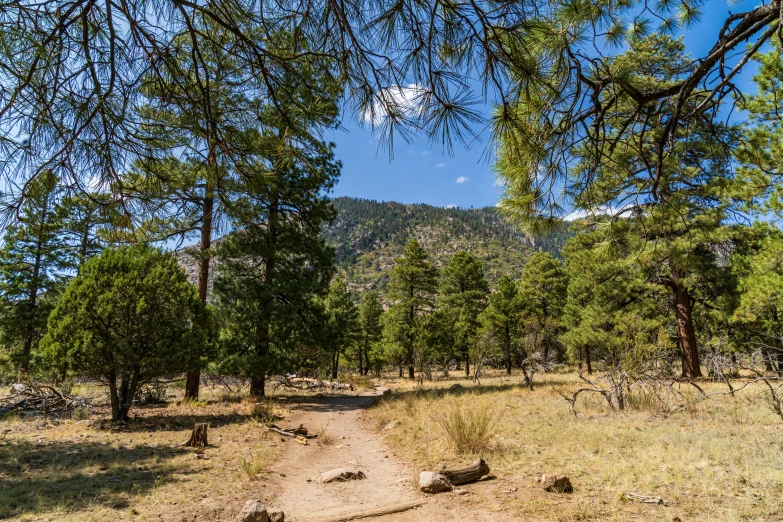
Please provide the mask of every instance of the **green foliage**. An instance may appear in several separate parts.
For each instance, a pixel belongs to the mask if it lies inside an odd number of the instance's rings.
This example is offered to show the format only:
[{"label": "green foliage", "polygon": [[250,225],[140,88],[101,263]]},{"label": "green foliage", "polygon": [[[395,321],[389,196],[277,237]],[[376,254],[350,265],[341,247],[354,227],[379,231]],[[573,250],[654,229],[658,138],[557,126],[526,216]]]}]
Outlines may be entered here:
[{"label": "green foliage", "polygon": [[378,298],[373,292],[366,292],[362,295],[359,307],[359,338],[357,344],[357,359],[360,375],[367,375],[372,368],[377,375],[380,371],[380,365],[382,361],[382,356],[380,344],[383,332],[382,317],[384,311]]},{"label": "green foliage", "polygon": [[422,347],[420,327],[423,316],[434,308],[437,286],[437,271],[416,239],[408,242],[402,257],[395,260],[390,279],[388,297],[393,303],[385,317],[384,326],[384,337],[390,350],[390,358],[399,365],[408,364],[409,376],[413,379],[416,354]]},{"label": "green foliage", "polygon": [[110,388],[113,420],[126,421],[137,388],[156,379],[201,366],[209,353],[208,349],[214,334],[211,313],[202,302],[173,257],[144,245],[129,247],[109,248],[87,262],[79,275],[70,282],[49,319],[49,329],[41,344],[46,358],[54,368],[65,367],[71,371],[100,380]]},{"label": "green foliage", "polygon": [[61,204],[62,192],[57,185],[57,177],[48,171],[30,185],[24,205],[20,210],[18,220],[6,229],[0,254],[0,294],[2,310],[0,317],[0,336],[3,352],[19,367],[19,376],[23,377],[30,369],[30,359],[36,346],[46,330],[47,319],[67,279],[67,273],[76,266],[64,233],[65,207]]},{"label": "green foliage", "polygon": [[460,250],[452,257],[442,271],[439,283],[439,307],[444,311],[442,320],[446,322],[453,334],[453,355],[466,361],[466,373],[470,368],[467,363],[470,346],[474,342],[479,326],[478,317],[485,308],[489,291],[489,286],[484,276],[483,269],[480,262],[469,253]]},{"label": "green foliage", "polygon": [[489,340],[495,344],[505,364],[507,373],[511,373],[512,365],[519,360],[522,332],[522,304],[518,295],[517,286],[513,280],[507,276],[499,279],[496,291],[489,296],[489,305],[479,318],[485,334],[489,336]]},{"label": "green foliage", "polygon": [[[273,170],[264,162],[252,167],[257,183],[243,201],[244,214],[252,224],[264,222],[264,226],[245,226],[224,238],[218,248],[219,267],[215,284],[216,302],[221,324],[222,356],[212,370],[232,375],[242,374],[250,378],[253,394],[262,395],[264,378],[270,372],[286,371],[292,368],[312,370],[323,366],[316,340],[322,335],[323,311],[311,298],[325,293],[333,273],[334,252],[319,236],[321,227],[333,219],[335,212],[326,194],[331,190],[339,174],[340,164],[334,160],[331,144],[322,143],[312,154],[297,162],[284,164]],[[264,152],[273,162],[275,149],[294,145],[283,137],[264,136]]]},{"label": "green foliage", "polygon": [[360,337],[359,311],[344,281],[338,277],[333,280],[329,288],[327,295],[323,298],[322,303],[324,314],[322,345],[329,355],[331,363],[331,378],[336,379],[338,375],[340,356],[355,344]]}]

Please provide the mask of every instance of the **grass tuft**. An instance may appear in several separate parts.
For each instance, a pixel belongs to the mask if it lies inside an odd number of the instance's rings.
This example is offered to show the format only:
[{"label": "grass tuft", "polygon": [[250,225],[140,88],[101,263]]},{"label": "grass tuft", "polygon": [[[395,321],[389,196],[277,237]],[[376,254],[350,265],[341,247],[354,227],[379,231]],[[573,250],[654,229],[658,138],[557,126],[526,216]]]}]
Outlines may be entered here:
[{"label": "grass tuft", "polygon": [[492,437],[492,432],[494,424],[490,411],[481,405],[459,405],[454,401],[446,411],[445,415],[438,422],[443,431],[459,454],[481,454],[487,450]]}]

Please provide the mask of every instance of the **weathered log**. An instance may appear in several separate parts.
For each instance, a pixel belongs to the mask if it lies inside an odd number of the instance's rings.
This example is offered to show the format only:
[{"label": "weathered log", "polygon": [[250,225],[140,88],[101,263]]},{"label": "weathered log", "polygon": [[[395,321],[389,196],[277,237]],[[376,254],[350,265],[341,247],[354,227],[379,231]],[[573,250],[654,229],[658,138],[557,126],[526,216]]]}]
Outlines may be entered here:
[{"label": "weathered log", "polygon": [[186,446],[196,448],[202,448],[208,446],[208,423],[197,423],[194,428],[191,434],[190,440],[186,444]]},{"label": "weathered log", "polygon": [[[284,430],[273,424],[267,426],[268,430],[279,434],[288,437],[295,438],[298,436],[303,437],[307,439],[316,438],[318,434],[307,434],[307,430],[303,428],[301,430],[297,429],[298,430],[292,431]],[[304,434],[301,432],[304,431]]]},{"label": "weathered log", "polygon": [[418,500],[381,507],[332,517],[319,520],[318,522],[344,522],[372,517],[376,517],[391,514],[403,512],[421,506],[427,502],[423,500]]},{"label": "weathered log", "polygon": [[644,503],[648,503],[661,505],[665,505],[666,501],[662,497],[645,495],[631,492],[627,492],[624,496],[627,500],[632,500]]},{"label": "weathered log", "polygon": [[489,474],[490,469],[486,462],[480,458],[469,465],[464,467],[441,471],[440,474],[446,477],[452,485],[460,485],[479,480],[483,476]]}]

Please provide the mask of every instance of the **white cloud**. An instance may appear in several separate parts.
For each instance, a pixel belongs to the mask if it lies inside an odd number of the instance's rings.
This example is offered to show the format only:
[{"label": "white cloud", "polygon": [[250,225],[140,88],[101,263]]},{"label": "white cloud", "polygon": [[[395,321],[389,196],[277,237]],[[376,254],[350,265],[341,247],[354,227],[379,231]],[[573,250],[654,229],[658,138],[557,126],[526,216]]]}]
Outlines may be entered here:
[{"label": "white cloud", "polygon": [[468,181],[469,179],[469,178],[465,176],[461,176],[456,179],[456,183],[461,184],[462,184]]},{"label": "white cloud", "polygon": [[458,208],[457,205],[453,204],[450,204],[445,206],[446,209],[453,209]]},{"label": "white cloud", "polygon": [[442,168],[446,166],[446,164],[442,162],[441,162],[437,164],[436,163],[435,168]]},{"label": "white cloud", "polygon": [[390,105],[393,111],[399,111],[401,117],[415,117],[421,109],[421,97],[425,91],[422,87],[416,84],[410,84],[406,86],[396,86],[387,88],[376,94],[370,107],[363,111],[362,115],[362,120],[375,126],[383,124],[389,114],[388,109]]},{"label": "white cloud", "polygon": [[429,155],[429,151],[427,150],[423,150],[422,152],[421,150],[421,155],[424,156],[425,156]]}]

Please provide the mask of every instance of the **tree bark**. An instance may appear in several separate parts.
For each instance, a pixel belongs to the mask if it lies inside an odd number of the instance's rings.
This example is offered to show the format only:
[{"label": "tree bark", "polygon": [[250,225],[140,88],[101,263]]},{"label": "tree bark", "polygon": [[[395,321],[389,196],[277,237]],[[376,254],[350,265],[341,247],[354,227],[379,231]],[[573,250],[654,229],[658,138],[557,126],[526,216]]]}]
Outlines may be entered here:
[{"label": "tree bark", "polygon": [[688,291],[681,283],[678,276],[675,273],[670,276],[674,293],[675,311],[676,320],[678,331],[678,337],[682,360],[682,377],[690,379],[702,376],[700,365],[695,333],[692,317],[692,305],[690,296]]},{"label": "tree bark", "polygon": [[590,347],[585,347],[585,360],[588,374],[590,375],[593,373],[592,368],[591,360]]},{"label": "tree bark", "polygon": [[199,449],[208,446],[208,423],[197,423],[194,427],[189,440],[185,445],[188,447],[199,448]]},{"label": "tree bark", "polygon": [[408,375],[410,379],[414,379],[415,377],[414,366],[411,364],[409,364],[408,369]]},{"label": "tree bark", "polygon": [[251,379],[250,390],[250,395],[254,397],[265,397],[265,375],[262,374],[261,376],[256,376]]},{"label": "tree bark", "polygon": [[[217,171],[217,162],[214,147],[211,142],[208,157],[208,169],[203,206],[201,229],[200,254],[198,266],[198,277],[197,288],[200,299],[206,304],[208,296],[208,282],[211,257],[208,253],[211,246],[214,212],[214,181],[213,177]],[[198,400],[200,384],[200,368],[186,372],[185,399]]]},{"label": "tree bark", "polygon": [[465,363],[465,375],[466,377],[470,377],[470,366],[469,359],[466,358]]},{"label": "tree bark", "polygon": [[478,480],[483,476],[489,474],[490,469],[486,462],[482,459],[478,459],[471,464],[461,468],[454,468],[445,470],[439,473],[446,477],[452,485],[461,485]]},{"label": "tree bark", "polygon": [[399,378],[403,378],[403,366],[401,363],[399,366]]}]

